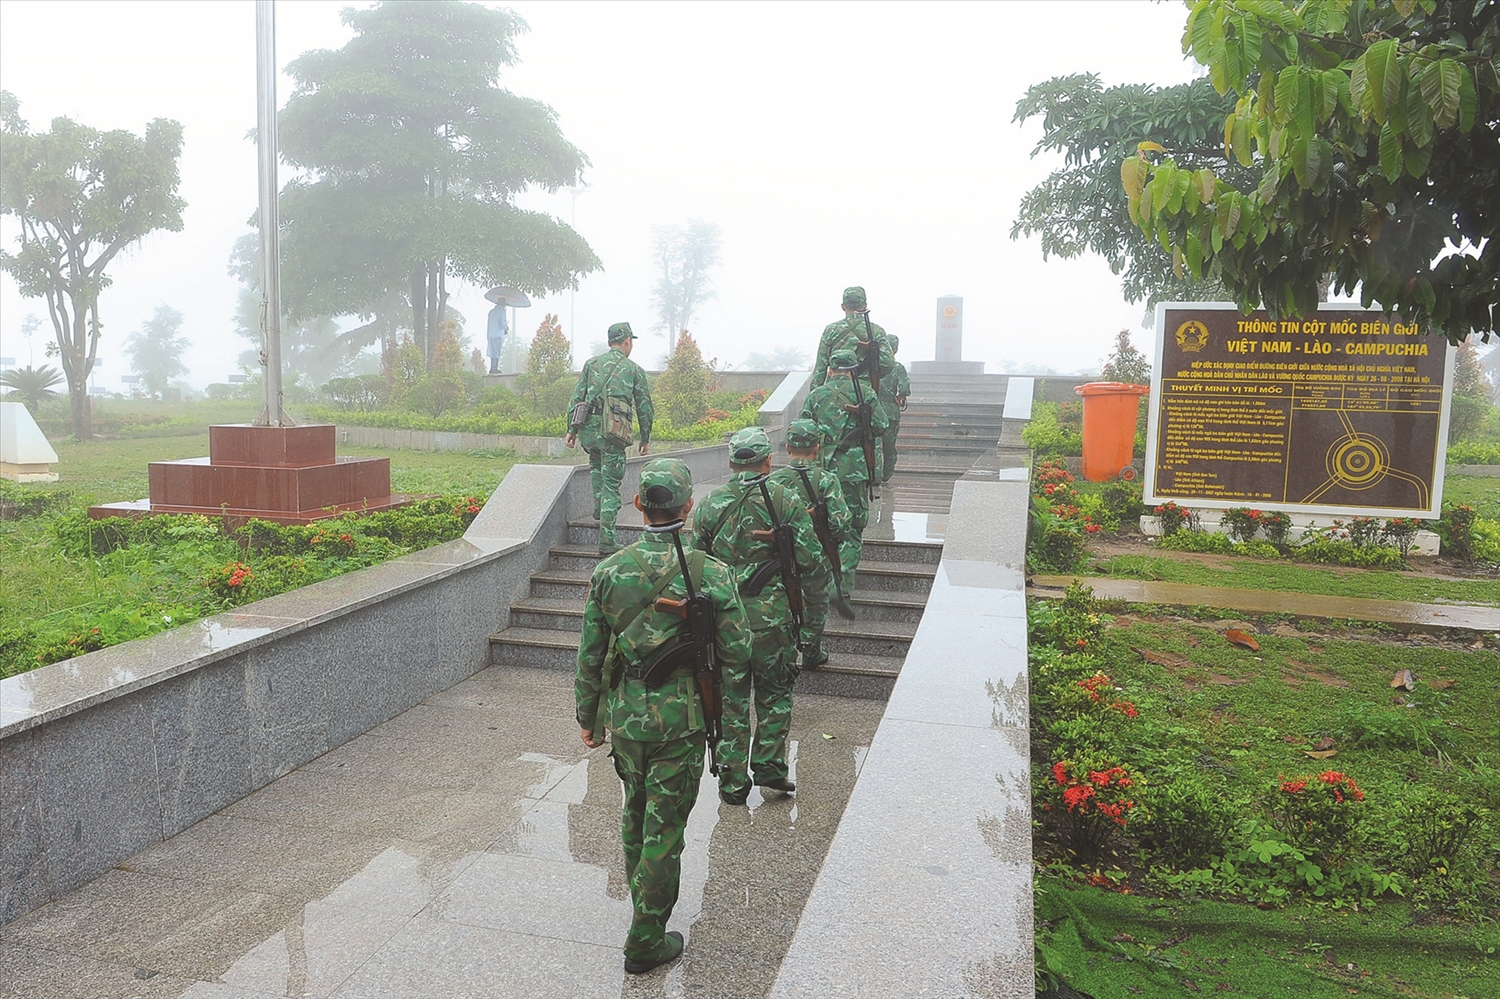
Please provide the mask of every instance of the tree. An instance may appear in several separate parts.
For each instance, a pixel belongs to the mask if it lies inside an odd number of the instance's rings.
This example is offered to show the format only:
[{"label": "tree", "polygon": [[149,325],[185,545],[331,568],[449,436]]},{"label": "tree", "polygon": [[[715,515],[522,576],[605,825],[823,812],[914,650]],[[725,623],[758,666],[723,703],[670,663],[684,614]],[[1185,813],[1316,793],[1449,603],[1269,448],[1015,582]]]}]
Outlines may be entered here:
[{"label": "tree", "polygon": [[418,378],[408,398],[408,405],[437,417],[466,402],[466,394],[463,378],[463,354],[456,335],[457,325],[450,321],[444,321],[440,326],[433,357],[427,371]]},{"label": "tree", "polygon": [[652,388],[657,411],[670,423],[679,427],[689,426],[699,421],[705,414],[712,385],[714,370],[712,360],[705,360],[695,340],[687,330],[683,330],[662,374],[658,376]]},{"label": "tree", "polygon": [[[1186,164],[1223,167],[1223,154],[1217,142],[1225,114],[1233,109],[1233,100],[1217,94],[1207,79],[1165,88],[1137,83],[1104,88],[1095,73],[1058,77],[1031,87],[1018,103],[1012,120],[1019,125],[1040,115],[1043,132],[1031,154],[1062,153],[1065,164],[1023,197],[1009,237],[1040,236],[1044,260],[1053,255],[1072,260],[1086,253],[1098,253],[1122,280],[1122,292],[1129,302],[1145,301],[1148,311],[1159,301],[1221,300],[1228,294],[1210,275],[1200,282],[1177,275],[1151,239],[1130,218],[1128,200],[1119,183],[1119,161],[1127,152],[1133,155],[1141,141],[1169,136]],[[1236,166],[1243,179],[1250,175]]]},{"label": "tree", "polygon": [[1414,319],[1455,344],[1474,332],[1488,340],[1500,308],[1500,29],[1500,4],[1417,0],[1354,4],[1312,0],[1295,7],[1256,0],[1197,0],[1188,16],[1183,48],[1206,67],[1217,92],[1238,97],[1222,126],[1225,159],[1254,170],[1258,183],[1241,185],[1207,167],[1192,169],[1178,163],[1170,143],[1147,142],[1120,166],[1133,220],[1169,253],[1178,272],[1217,275],[1244,310],[1262,306],[1273,316],[1305,314],[1315,309],[1327,274],[1337,290]]},{"label": "tree", "polygon": [[[281,350],[284,371],[302,385],[320,387],[332,379],[349,376],[361,352],[374,343],[383,342],[394,331],[385,330],[377,320],[342,334],[333,316],[321,315],[301,320],[283,321],[281,329]],[[253,370],[258,368],[263,335],[260,325],[262,294],[258,234],[245,234],[234,243],[227,271],[241,282],[233,321],[236,334],[255,345],[240,355],[240,364]]]},{"label": "tree", "polygon": [[[549,215],[519,209],[513,197],[535,186],[551,192],[577,183],[588,158],[562,137],[552,108],[498,87],[500,70],[517,62],[514,38],[528,27],[515,13],[470,3],[404,2],[343,11],[342,18],[355,35],[341,50],[309,50],[286,68],[297,84],[278,122],[283,156],[306,174],[285,184],[281,204],[285,312],[292,321],[323,315],[357,315],[390,325],[396,308],[406,309],[415,343],[430,364],[440,322],[447,318],[448,278],[542,294],[576,287],[579,277],[602,267],[589,246],[571,228]],[[387,350],[395,348],[394,332],[387,332]]]},{"label": "tree", "polygon": [[37,413],[42,403],[59,395],[52,387],[65,381],[63,374],[58,369],[45,365],[38,369],[34,369],[29,365],[23,368],[0,372],[0,385],[13,390],[10,394],[20,396],[23,402],[32,413]]},{"label": "tree", "polygon": [[145,322],[139,330],[128,337],[124,351],[132,358],[132,371],[139,376],[143,390],[154,397],[161,398],[172,380],[185,374],[188,370],[180,358],[189,345],[188,339],[181,335],[182,313],[164,304],[157,307],[153,316]]},{"label": "tree", "polygon": [[668,357],[676,353],[678,332],[686,332],[702,302],[715,297],[708,271],[719,263],[721,231],[717,224],[694,218],[683,225],[653,226],[653,249],[663,274],[653,291],[652,304],[659,320],[652,329],[668,333]]},{"label": "tree", "polygon": [[1477,349],[1472,341],[1467,340],[1458,346],[1455,359],[1449,426],[1449,441],[1465,439],[1480,429],[1489,413],[1489,385]]},{"label": "tree", "polygon": [[527,374],[542,384],[550,384],[569,375],[572,369],[571,345],[563,332],[557,317],[548,313],[532,339],[527,361]]},{"label": "tree", "polygon": [[745,369],[755,371],[784,371],[809,370],[812,358],[809,352],[801,348],[785,346],[779,346],[768,352],[753,352],[748,355],[745,362]]},{"label": "tree", "polygon": [[92,434],[87,388],[102,331],[98,296],[112,282],[104,271],[119,253],[155,230],[181,231],[184,200],[177,195],[183,128],[175,121],[157,118],[148,124],[143,138],[124,130],[100,132],[63,117],[53,119],[49,132],[30,132],[14,95],[0,90],[0,209],[19,221],[19,252],[0,251],[0,267],[13,276],[22,296],[45,299],[55,335],[46,356],[58,356],[69,387],[72,433],[83,438]]},{"label": "tree", "polygon": [[1132,344],[1129,331],[1122,329],[1117,335],[1114,349],[1108,356],[1101,370],[1101,380],[1133,384],[1149,384],[1151,380],[1152,368],[1151,360]]}]

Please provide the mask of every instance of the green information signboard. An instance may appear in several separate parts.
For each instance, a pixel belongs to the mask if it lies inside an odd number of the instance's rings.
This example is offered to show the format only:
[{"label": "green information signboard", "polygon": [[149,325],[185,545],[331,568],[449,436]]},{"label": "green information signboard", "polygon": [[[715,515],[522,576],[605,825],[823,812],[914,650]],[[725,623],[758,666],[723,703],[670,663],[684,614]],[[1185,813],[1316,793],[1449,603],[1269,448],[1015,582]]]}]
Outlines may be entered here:
[{"label": "green information signboard", "polygon": [[1156,347],[1146,455],[1145,501],[1224,509],[1241,506],[1340,516],[1439,516],[1454,352],[1443,339],[1377,311],[1327,306],[1308,319],[1277,321],[1258,311],[1246,316],[1230,303],[1163,303],[1156,310]]}]

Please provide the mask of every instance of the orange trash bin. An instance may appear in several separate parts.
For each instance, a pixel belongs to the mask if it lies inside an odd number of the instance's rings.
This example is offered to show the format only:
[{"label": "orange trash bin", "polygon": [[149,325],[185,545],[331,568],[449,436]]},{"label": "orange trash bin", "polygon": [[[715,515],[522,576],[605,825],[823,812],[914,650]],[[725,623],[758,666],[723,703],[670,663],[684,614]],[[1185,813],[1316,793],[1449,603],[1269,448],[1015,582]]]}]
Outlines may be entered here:
[{"label": "orange trash bin", "polygon": [[1115,382],[1095,382],[1076,386],[1074,391],[1083,397],[1082,436],[1082,464],[1084,479],[1099,482],[1119,477],[1130,479],[1134,477],[1133,456],[1140,397],[1149,394],[1149,386]]}]

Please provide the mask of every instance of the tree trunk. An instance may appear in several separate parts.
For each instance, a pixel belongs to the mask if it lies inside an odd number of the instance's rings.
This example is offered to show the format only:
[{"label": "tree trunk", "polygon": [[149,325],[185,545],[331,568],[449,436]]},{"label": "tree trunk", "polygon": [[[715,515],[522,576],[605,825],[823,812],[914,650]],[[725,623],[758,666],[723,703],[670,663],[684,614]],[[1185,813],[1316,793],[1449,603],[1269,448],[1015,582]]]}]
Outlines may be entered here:
[{"label": "tree trunk", "polygon": [[419,267],[412,271],[411,302],[413,313],[413,339],[418,348],[425,350],[424,346],[426,337],[425,326],[425,309],[426,305],[425,282],[425,271]]},{"label": "tree trunk", "polygon": [[435,347],[441,315],[438,306],[438,286],[436,270],[429,267],[427,274],[427,304],[428,312],[427,337],[424,355],[426,366],[430,368],[434,357]]}]

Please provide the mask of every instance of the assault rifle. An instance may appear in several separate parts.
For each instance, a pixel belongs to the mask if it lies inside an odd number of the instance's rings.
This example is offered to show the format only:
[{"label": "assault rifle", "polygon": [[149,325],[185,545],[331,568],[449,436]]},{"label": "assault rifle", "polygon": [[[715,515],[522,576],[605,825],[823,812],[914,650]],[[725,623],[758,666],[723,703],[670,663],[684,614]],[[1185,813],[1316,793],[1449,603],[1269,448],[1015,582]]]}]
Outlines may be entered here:
[{"label": "assault rifle", "polygon": [[761,475],[756,481],[765,500],[768,512],[773,525],[770,531],[754,530],[750,533],[753,539],[771,541],[776,557],[775,562],[779,564],[779,573],[786,591],[794,629],[798,637],[797,643],[800,650],[802,644],[800,638],[803,621],[803,597],[800,572],[796,559],[795,539],[791,525],[781,522],[769,492],[765,476]]},{"label": "assault rifle", "polygon": [[710,773],[716,777],[720,771],[717,756],[718,743],[722,739],[723,687],[722,671],[716,655],[716,629],[712,600],[707,594],[696,592],[680,536],[682,521],[669,526],[684,581],[686,596],[682,601],[659,596],[655,602],[656,609],[682,617],[688,623],[688,637],[685,647],[691,650],[694,677],[702,704],[706,737],[710,758]]},{"label": "assault rifle", "polygon": [[854,609],[843,596],[844,590],[839,545],[832,532],[826,499],[817,495],[812,485],[808,468],[793,465],[801,480],[810,503],[815,532],[831,565],[837,591],[830,599],[830,603],[841,617],[852,620],[856,617]]},{"label": "assault rifle", "polygon": [[866,328],[866,341],[856,341],[865,351],[865,355],[862,361],[862,365],[869,377],[873,392],[878,396],[880,385],[880,344],[876,342],[869,316],[869,310],[865,309],[861,314]]},{"label": "assault rifle", "polygon": [[856,436],[864,454],[868,474],[867,489],[870,500],[878,499],[877,490],[878,476],[875,468],[873,418],[873,401],[864,398],[859,378],[860,370],[865,366],[862,362],[850,368],[840,370],[848,370],[853,383],[856,402],[852,404],[844,404],[845,411],[856,418],[857,424],[855,430],[845,436],[844,441]]}]

